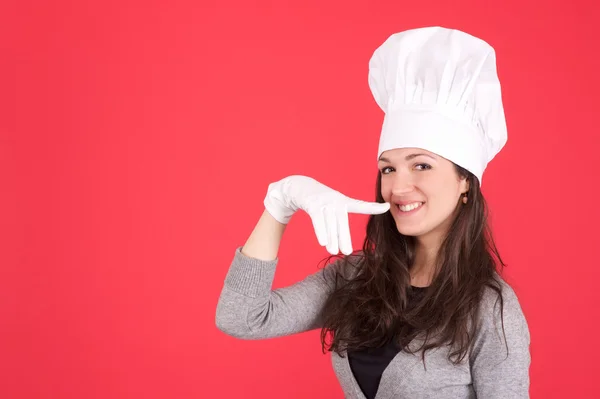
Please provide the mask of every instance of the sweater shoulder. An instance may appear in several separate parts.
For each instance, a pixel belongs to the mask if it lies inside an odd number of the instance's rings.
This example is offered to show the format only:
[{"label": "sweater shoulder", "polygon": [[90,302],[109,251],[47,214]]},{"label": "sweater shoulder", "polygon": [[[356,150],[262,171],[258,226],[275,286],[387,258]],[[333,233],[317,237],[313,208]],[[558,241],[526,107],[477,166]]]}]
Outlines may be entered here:
[{"label": "sweater shoulder", "polygon": [[503,278],[499,274],[495,274],[494,279],[489,286],[486,286],[483,291],[480,306],[479,319],[485,325],[497,324],[502,322],[505,328],[515,328],[521,330],[528,330],[528,326],[520,301],[514,288]]}]

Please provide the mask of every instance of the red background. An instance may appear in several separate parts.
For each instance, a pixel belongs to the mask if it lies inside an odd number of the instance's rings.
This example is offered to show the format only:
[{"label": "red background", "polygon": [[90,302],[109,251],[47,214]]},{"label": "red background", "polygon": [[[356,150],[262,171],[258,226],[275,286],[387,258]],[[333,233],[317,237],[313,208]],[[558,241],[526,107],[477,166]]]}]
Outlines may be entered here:
[{"label": "red background", "polygon": [[[589,398],[597,388],[599,273],[596,249],[600,219],[595,194],[597,179],[599,67],[597,32],[600,8],[595,1],[304,1],[300,2],[128,1],[29,2],[2,3],[0,15],[0,232],[0,398],[307,398],[343,397],[327,356],[321,354],[318,332],[264,341],[239,341],[216,330],[214,318],[217,299],[235,247],[244,243],[262,211],[262,202],[268,183],[295,172],[310,175],[350,196],[372,201],[376,166],[375,159],[382,116],[366,85],[368,60],[375,48],[396,31],[430,25],[454,27],[484,38],[496,48],[509,130],[508,144],[486,171],[484,185],[500,250],[508,265],[506,277],[518,293],[532,332],[531,395],[536,398]],[[290,284],[313,272],[326,253],[318,244],[307,215],[294,217],[283,240],[275,286]],[[354,247],[361,245],[366,217],[351,216]]]}]

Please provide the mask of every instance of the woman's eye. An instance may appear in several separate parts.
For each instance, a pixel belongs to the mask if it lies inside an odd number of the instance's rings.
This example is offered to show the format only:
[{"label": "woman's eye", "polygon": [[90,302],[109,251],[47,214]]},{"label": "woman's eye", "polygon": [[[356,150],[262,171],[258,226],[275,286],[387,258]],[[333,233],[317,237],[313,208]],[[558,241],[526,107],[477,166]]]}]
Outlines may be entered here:
[{"label": "woman's eye", "polygon": [[384,174],[388,174],[392,168],[390,167],[383,167],[385,168],[381,169],[381,173]]},{"label": "woman's eye", "polygon": [[426,170],[431,169],[431,166],[427,164],[421,163],[423,164],[419,164],[415,165],[415,168],[418,170]]}]

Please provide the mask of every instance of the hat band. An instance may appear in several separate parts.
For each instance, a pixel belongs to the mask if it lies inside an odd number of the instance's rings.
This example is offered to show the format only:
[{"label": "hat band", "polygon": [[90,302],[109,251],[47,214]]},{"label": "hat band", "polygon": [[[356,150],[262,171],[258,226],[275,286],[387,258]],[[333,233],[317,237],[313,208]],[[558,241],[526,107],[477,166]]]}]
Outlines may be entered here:
[{"label": "hat band", "polygon": [[478,179],[481,185],[483,171],[487,165],[485,147],[481,139],[482,135],[474,126],[465,121],[453,116],[449,111],[437,109],[440,107],[406,107],[385,114],[378,150],[378,158],[385,151],[398,148],[420,148],[434,153],[449,160],[473,173]]}]

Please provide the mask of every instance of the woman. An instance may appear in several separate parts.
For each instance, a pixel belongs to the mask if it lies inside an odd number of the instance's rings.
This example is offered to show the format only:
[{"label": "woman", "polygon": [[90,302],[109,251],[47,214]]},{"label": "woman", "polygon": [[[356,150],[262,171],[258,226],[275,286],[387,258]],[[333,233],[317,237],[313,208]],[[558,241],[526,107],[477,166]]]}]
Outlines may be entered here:
[{"label": "woman", "polygon": [[[244,339],[260,339],[287,335],[320,328],[322,347],[332,352],[333,367],[347,398],[529,398],[529,329],[515,293],[496,271],[503,265],[486,222],[486,205],[480,189],[484,169],[506,143],[506,127],[493,49],[486,42],[457,30],[433,27],[410,30],[392,35],[375,52],[370,62],[369,83],[375,99],[385,113],[379,146],[376,203],[353,200],[307,176],[290,176],[270,185],[264,201],[265,211],[244,246],[236,250],[217,306],[216,325],[227,334]],[[319,242],[332,254],[344,253],[339,259],[294,285],[271,291],[279,244],[289,219],[300,208],[310,215]],[[362,251],[353,254],[348,225],[348,212],[370,214]]]}]

